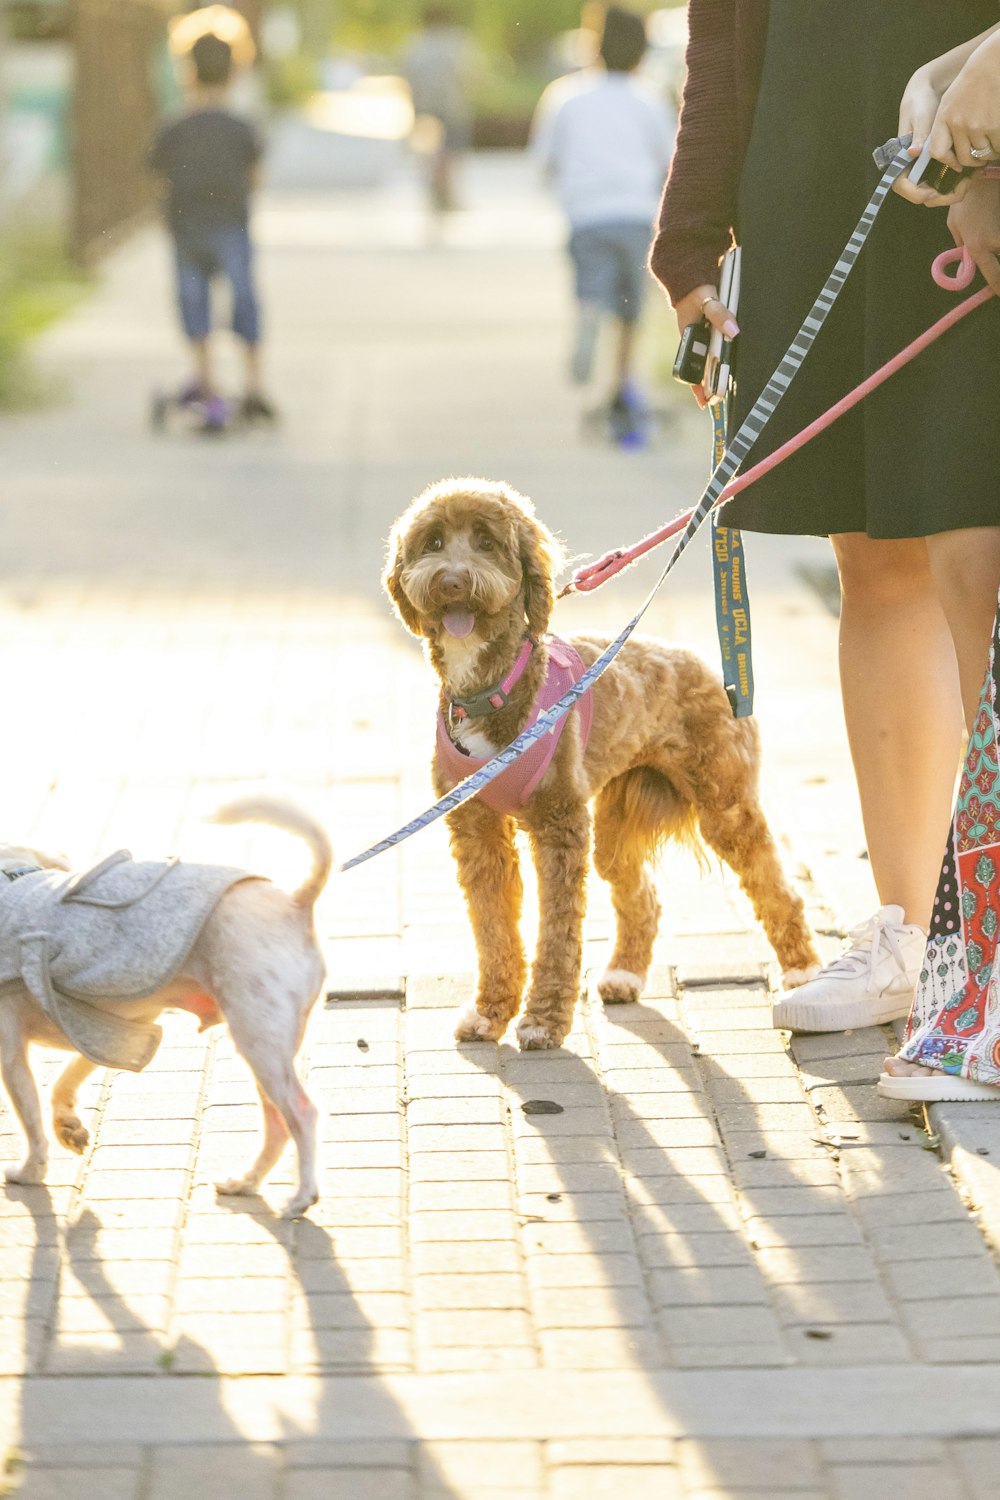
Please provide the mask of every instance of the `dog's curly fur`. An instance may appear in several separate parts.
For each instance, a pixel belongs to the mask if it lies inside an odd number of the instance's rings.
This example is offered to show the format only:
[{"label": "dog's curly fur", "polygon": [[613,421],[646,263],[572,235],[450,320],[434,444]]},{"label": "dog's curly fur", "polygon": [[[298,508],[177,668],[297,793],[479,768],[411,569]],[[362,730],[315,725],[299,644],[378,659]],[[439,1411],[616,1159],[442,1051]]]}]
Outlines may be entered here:
[{"label": "dog's curly fur", "polygon": [[[819,962],[800,899],[785,877],[758,799],[759,737],[753,721],[734,719],[721,683],[692,652],[632,637],[593,689],[593,725],[584,754],[574,711],[543,780],[514,820],[474,798],[449,814],[451,842],[477,942],[480,971],[476,1002],[460,1015],[458,1040],[499,1039],[520,1008],[528,974],[519,928],[522,888],[514,839],[517,824],[529,835],[538,874],[541,919],[538,946],[518,1035],[523,1048],[557,1047],[568,1033],[580,984],[585,881],[591,846],[597,871],[610,884],[618,926],[613,956],[597,988],[606,1002],[634,1001],[642,993],[661,911],[648,865],[660,845],[672,838],[700,838],[735,870],[785,971],[810,971]],[[472,754],[489,755],[509,743],[525,725],[547,666],[543,639],[552,613],[559,548],[526,499],[504,484],[474,478],[440,482],[419,496],[392,529],[383,583],[405,626],[422,639],[441,683],[442,701],[483,691],[504,677],[514,664],[526,631],[541,643],[502,710],[459,727],[456,736]],[[571,641],[588,667],[607,645],[606,639],[583,635]],[[472,633],[457,639],[442,623],[455,610],[475,617]],[[439,796],[455,784],[435,757],[434,776]]]}]

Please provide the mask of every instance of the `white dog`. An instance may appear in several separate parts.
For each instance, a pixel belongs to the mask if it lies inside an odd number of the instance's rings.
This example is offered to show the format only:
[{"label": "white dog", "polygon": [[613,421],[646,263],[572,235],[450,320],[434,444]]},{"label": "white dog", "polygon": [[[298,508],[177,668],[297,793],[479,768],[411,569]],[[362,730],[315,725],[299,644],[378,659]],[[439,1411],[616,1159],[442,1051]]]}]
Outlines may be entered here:
[{"label": "white dog", "polygon": [[154,1020],[167,1007],[191,1010],[205,1027],[226,1020],[236,1047],[254,1073],[263,1109],[264,1139],[257,1159],[242,1178],[217,1184],[220,1194],[252,1194],[277,1161],[290,1133],[298,1153],[299,1181],[285,1214],[297,1217],[317,1200],[316,1110],[296,1074],[294,1060],[323,981],[324,966],[314,932],[313,907],[331,872],[332,848],[324,830],[299,809],[271,798],[248,799],[221,808],[215,822],[264,822],[305,839],[312,854],[312,871],[292,895],[246,871],[171,861],[135,865],[124,850],[87,872],[67,876],[65,860],[28,849],[0,844],[0,1073],[29,1142],[26,1161],[5,1171],[8,1183],[43,1182],[49,1156],[37,1088],[28,1064],[31,1041],[79,1052],[55,1082],[52,1100],[54,1134],[63,1145],[82,1154],[89,1137],[76,1112],[77,1090],[94,1068],[103,1064],[140,1070],[156,1050],[161,1034]]}]

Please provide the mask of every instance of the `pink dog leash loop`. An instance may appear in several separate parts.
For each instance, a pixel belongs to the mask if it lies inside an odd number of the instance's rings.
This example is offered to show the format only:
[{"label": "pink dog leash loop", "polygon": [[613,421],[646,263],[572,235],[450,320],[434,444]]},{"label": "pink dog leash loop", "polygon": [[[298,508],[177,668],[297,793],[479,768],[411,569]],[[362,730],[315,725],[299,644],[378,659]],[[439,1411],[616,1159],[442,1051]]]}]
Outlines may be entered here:
[{"label": "pink dog leash loop", "polygon": [[[943,289],[958,291],[967,289],[974,279],[977,268],[966,246],[956,247],[940,253],[932,263],[931,274],[936,284]],[[952,276],[946,275],[946,268],[953,264],[959,265],[957,271]]]}]

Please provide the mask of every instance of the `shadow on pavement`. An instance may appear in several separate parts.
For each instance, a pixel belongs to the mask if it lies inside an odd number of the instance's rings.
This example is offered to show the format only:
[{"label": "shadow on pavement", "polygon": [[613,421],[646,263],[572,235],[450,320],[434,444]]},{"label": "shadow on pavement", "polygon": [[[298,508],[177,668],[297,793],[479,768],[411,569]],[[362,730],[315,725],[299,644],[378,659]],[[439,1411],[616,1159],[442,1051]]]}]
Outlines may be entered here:
[{"label": "shadow on pavement", "polygon": [[[126,1295],[110,1281],[96,1244],[105,1223],[87,1206],[71,1226],[60,1229],[64,1267],[84,1290],[86,1296],[60,1300],[59,1276],[46,1321],[56,1365],[64,1377],[86,1377],[93,1444],[102,1445],[101,1401],[122,1388],[106,1384],[106,1378],[143,1372],[142,1389],[164,1392],[184,1382],[197,1407],[196,1433],[178,1442],[175,1419],[162,1447],[146,1433],[133,1441],[144,1450],[140,1468],[175,1483],[186,1475],[198,1487],[209,1481],[223,1486],[221,1494],[252,1493],[254,1497],[283,1494],[282,1469],[337,1472],[341,1482],[352,1473],[362,1490],[369,1475],[397,1469],[408,1472],[417,1455],[419,1440],[380,1381],[374,1329],[357,1306],[351,1288],[338,1267],[332,1235],[305,1219],[294,1224],[294,1238],[310,1250],[309,1266],[323,1268],[319,1291],[307,1285],[298,1255],[289,1252],[286,1221],[275,1218],[259,1198],[225,1203],[229,1212],[258,1218],[287,1258],[296,1302],[304,1314],[299,1331],[315,1342],[315,1362],[302,1361],[304,1374],[365,1374],[372,1378],[365,1397],[368,1425],[393,1436],[358,1444],[344,1443],[335,1379],[321,1384],[315,1405],[301,1424],[284,1407],[280,1413],[281,1431],[261,1437],[241,1428],[227,1408],[225,1387],[204,1376],[219,1375],[208,1350],[189,1334],[173,1339],[142,1316],[143,1293]],[[135,1465],[133,1453],[117,1458],[109,1451],[88,1459],[79,1430],[82,1415],[78,1404],[61,1427],[62,1405],[57,1387],[71,1390],[68,1380],[40,1382],[41,1339],[27,1350],[31,1370],[21,1382],[21,1422],[8,1457],[8,1470],[45,1484],[78,1483],[81,1467]],[[324,1303],[331,1295],[355,1308],[348,1320],[353,1340],[352,1358],[323,1358]],[[46,1277],[51,1269],[54,1207],[49,1191],[39,1187],[26,1195],[36,1230],[35,1258]],[[67,1299],[86,1306],[115,1336],[59,1333]],[[444,1500],[460,1498],[424,1454],[420,1460],[422,1482]],[[59,1365],[58,1354],[71,1346],[75,1357]],[[126,1338],[130,1346],[124,1366],[119,1351]],[[338,1466],[338,1443],[344,1462]]]}]

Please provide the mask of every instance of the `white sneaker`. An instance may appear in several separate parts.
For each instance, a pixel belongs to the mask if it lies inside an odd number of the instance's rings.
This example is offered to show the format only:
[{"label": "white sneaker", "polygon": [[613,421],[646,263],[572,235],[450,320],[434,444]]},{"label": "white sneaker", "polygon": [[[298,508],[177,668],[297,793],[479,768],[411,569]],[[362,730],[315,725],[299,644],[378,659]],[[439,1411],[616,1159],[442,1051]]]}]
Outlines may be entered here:
[{"label": "white sneaker", "polygon": [[908,1016],[921,969],[927,940],[925,930],[914,924],[903,924],[903,909],[895,905],[881,907],[873,917],[850,932],[850,945],[842,956],[821,970],[815,978],[781,997],[773,1007],[773,1026],[801,1032],[839,1031],[880,1024]]}]

